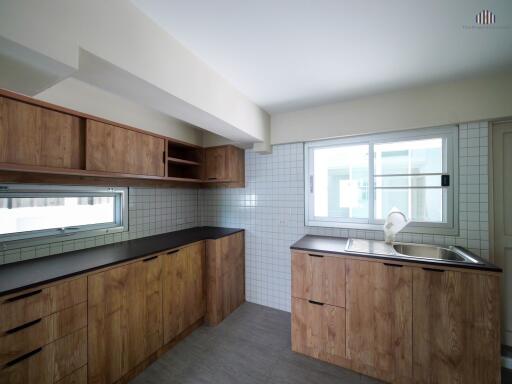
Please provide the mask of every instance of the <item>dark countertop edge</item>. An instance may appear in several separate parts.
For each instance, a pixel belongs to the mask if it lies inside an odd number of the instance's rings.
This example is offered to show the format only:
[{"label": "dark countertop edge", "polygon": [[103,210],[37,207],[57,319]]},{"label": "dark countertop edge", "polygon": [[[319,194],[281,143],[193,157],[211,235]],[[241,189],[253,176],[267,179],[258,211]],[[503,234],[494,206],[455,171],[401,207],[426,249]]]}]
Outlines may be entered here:
[{"label": "dark countertop edge", "polygon": [[300,239],[290,246],[290,249],[312,252],[316,252],[327,253],[335,255],[351,256],[356,257],[363,257],[381,260],[386,260],[402,262],[409,262],[415,264],[430,265],[438,267],[451,267],[465,269],[478,270],[492,272],[504,272],[501,268],[485,260],[478,256],[471,253],[472,257],[476,258],[484,264],[475,264],[452,262],[433,260],[410,258],[398,256],[377,255],[375,254],[328,250],[316,248],[312,248],[296,245],[309,237],[320,238],[329,238],[330,240],[339,239],[343,242],[349,239],[345,238],[331,236],[305,235]]},{"label": "dark countertop edge", "polygon": [[46,279],[33,282],[33,283],[21,285],[13,288],[0,291],[0,297],[8,295],[39,286],[48,284],[65,279],[96,271],[143,258],[166,250],[179,248],[200,241],[211,240],[215,240],[241,232],[246,230],[242,228],[215,227],[207,226],[189,228],[185,230],[180,230],[129,240],[88,248],[76,251],[64,252],[59,254],[0,265],[0,267],[9,265],[10,268],[14,268],[15,265],[37,261],[42,262],[49,257],[54,256],[58,256],[65,257],[66,254],[75,253],[110,246],[122,246],[123,243],[133,242],[139,240],[147,240],[153,237],[169,235],[179,232],[189,230],[203,230],[208,229],[226,231],[218,236],[203,236],[191,241],[186,241],[171,248],[165,247],[159,250],[152,250],[149,252],[144,252],[137,255],[120,260],[109,262],[92,267],[83,269]]}]

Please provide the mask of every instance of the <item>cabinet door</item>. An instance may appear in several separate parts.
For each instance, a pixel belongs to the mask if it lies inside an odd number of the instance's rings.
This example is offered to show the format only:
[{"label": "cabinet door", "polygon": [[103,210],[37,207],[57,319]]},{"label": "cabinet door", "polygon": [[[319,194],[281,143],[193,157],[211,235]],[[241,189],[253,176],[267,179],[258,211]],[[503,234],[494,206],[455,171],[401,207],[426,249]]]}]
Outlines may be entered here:
[{"label": "cabinet door", "polygon": [[292,298],[292,315],[291,334],[292,350],[297,352],[335,364],[339,364],[344,362],[346,356],[345,351],[346,347],[345,338],[346,326],[345,309],[324,304],[313,303],[307,300]]},{"label": "cabinet door", "polygon": [[207,245],[207,320],[210,325],[215,325],[219,323],[245,301],[245,255],[244,232],[238,232],[238,233],[215,240],[208,240]]},{"label": "cabinet door", "polygon": [[500,328],[499,311],[499,277],[490,275],[414,268],[413,299],[414,348],[413,352],[414,372],[414,383],[500,383],[500,345],[499,332]]},{"label": "cabinet door", "polygon": [[26,354],[8,365],[3,366],[0,370],[0,384],[52,384],[54,381],[54,344],[50,344],[39,348]]},{"label": "cabinet door", "polygon": [[354,369],[368,375],[378,377],[387,381],[400,382],[410,382],[412,375],[412,269],[404,266],[358,260],[347,260],[346,268],[347,290],[347,356],[351,361]]},{"label": "cabinet door", "polygon": [[139,364],[157,347],[155,334],[161,333],[161,278],[160,280],[161,256],[147,260],[111,269],[88,277],[88,358],[89,379],[91,383],[113,383]]},{"label": "cabinet door", "polygon": [[335,257],[327,256],[315,253],[293,252],[292,257],[292,296],[305,299],[341,307],[345,307],[345,260],[339,257]]},{"label": "cabinet door", "polygon": [[80,118],[2,97],[0,97],[0,162],[28,165],[51,167],[80,169],[83,165],[83,130],[80,125]]},{"label": "cabinet door", "polygon": [[205,148],[205,155],[204,159],[205,163],[205,180],[224,180],[228,179],[228,169],[227,154],[226,147],[215,147],[211,148]]},{"label": "cabinet door", "polygon": [[164,176],[164,139],[150,135],[91,120],[87,120],[86,141],[86,170],[154,176]]},{"label": "cabinet door", "polygon": [[164,257],[163,298],[164,320],[164,342],[167,343],[205,315],[205,310],[204,269],[205,265],[204,259],[205,251],[203,241],[170,253]]}]

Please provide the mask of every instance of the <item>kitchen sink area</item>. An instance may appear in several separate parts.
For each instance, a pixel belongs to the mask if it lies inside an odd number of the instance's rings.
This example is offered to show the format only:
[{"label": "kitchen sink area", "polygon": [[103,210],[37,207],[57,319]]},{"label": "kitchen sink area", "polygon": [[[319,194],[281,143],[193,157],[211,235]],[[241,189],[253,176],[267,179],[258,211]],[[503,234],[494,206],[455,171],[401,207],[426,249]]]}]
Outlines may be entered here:
[{"label": "kitchen sink area", "polygon": [[462,248],[457,246],[449,246],[445,247],[441,246],[426,244],[404,243],[398,243],[388,244],[383,241],[373,240],[355,239],[348,239],[345,251],[350,253],[367,254],[382,256],[406,258],[437,261],[443,261],[474,264],[482,264],[479,258]]}]

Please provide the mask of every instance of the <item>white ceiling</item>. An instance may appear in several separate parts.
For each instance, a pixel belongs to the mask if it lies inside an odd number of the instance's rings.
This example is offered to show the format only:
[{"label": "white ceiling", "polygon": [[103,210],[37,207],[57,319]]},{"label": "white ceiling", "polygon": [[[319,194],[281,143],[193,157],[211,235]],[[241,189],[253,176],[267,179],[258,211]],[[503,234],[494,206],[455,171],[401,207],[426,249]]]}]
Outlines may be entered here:
[{"label": "white ceiling", "polygon": [[[295,109],[413,86],[457,79],[512,66],[512,1],[508,0],[318,0],[131,0],[145,13],[253,101],[271,113]],[[484,8],[493,11],[496,16],[496,28],[475,29],[475,15]]]}]

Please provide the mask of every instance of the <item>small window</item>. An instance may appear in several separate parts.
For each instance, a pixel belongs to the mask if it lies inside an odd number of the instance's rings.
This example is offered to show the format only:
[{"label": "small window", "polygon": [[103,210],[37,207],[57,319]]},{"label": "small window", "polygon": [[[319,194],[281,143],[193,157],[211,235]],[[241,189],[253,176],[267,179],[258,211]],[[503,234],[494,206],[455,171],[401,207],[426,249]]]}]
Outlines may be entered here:
[{"label": "small window", "polygon": [[457,186],[457,127],[443,127],[443,128],[409,131],[307,143],[305,147],[306,197],[305,208],[306,225],[363,229],[379,229],[392,208],[398,208],[406,214],[411,222],[405,229],[409,232],[455,234],[457,230],[457,202],[454,196]]},{"label": "small window", "polygon": [[127,229],[127,189],[84,187],[70,187],[19,185],[2,185],[0,189],[0,238],[3,242],[75,235],[74,237],[90,236],[103,233],[119,232]]}]

